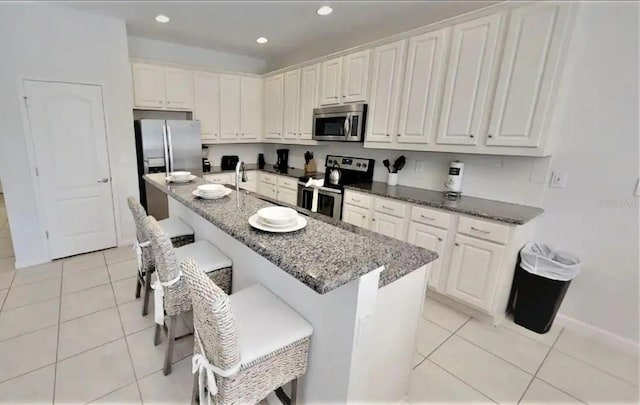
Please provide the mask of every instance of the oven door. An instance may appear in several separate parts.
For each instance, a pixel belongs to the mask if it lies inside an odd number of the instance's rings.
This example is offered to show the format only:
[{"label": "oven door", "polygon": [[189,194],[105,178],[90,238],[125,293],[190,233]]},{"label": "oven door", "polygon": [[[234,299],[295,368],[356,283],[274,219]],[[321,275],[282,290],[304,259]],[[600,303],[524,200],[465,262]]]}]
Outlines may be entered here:
[{"label": "oven door", "polygon": [[351,122],[350,113],[340,112],[342,113],[320,114],[314,115],[313,122],[313,130],[312,139],[322,141],[343,141],[347,140],[350,129]]},{"label": "oven door", "polygon": [[[342,198],[342,194],[338,191],[320,189],[318,192],[318,203],[317,212],[335,219],[340,220],[341,218]],[[299,184],[298,202],[298,206],[310,211],[312,209],[313,193],[313,187],[305,187]]]}]

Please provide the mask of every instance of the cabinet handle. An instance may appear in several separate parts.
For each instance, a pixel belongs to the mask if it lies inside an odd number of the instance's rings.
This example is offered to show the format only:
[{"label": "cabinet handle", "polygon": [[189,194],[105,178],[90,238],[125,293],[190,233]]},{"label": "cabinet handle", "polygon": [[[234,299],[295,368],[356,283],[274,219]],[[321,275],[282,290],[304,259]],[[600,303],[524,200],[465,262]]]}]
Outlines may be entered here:
[{"label": "cabinet handle", "polygon": [[438,237],[438,241],[440,241],[440,242],[444,240],[440,237]]},{"label": "cabinet handle", "polygon": [[167,101],[167,104],[170,104],[170,101]]},{"label": "cabinet handle", "polygon": [[392,210],[394,209],[389,207],[388,207],[384,205],[381,206],[385,209]]},{"label": "cabinet handle", "polygon": [[246,134],[242,133],[241,132],[241,136],[244,136]]},{"label": "cabinet handle", "polygon": [[474,135],[472,134],[469,135],[470,138],[474,138]]},{"label": "cabinet handle", "polygon": [[163,100],[162,102],[160,99],[159,104],[163,104]]},{"label": "cabinet handle", "polygon": [[362,201],[361,200],[354,198],[352,198],[352,201],[358,202]]},{"label": "cabinet handle", "polygon": [[453,244],[457,247],[460,246],[458,242],[456,242]]},{"label": "cabinet handle", "polygon": [[387,137],[391,136],[389,135],[391,134],[386,134]]},{"label": "cabinet handle", "polygon": [[422,214],[420,216],[421,218],[433,221],[435,221],[435,219],[431,217],[426,216]]},{"label": "cabinet handle", "polygon": [[493,137],[490,133],[488,136],[488,138],[492,138]]},{"label": "cabinet handle", "polygon": [[363,215],[362,214],[362,218],[365,219],[367,217]]},{"label": "cabinet handle", "polygon": [[487,231],[476,228],[472,226],[471,227],[470,229],[474,231],[480,232],[485,234],[489,234],[492,232],[488,231]]},{"label": "cabinet handle", "polygon": [[372,218],[372,221],[375,221],[375,218]]},{"label": "cabinet handle", "polygon": [[401,135],[402,134],[398,133],[397,136],[400,137]]}]

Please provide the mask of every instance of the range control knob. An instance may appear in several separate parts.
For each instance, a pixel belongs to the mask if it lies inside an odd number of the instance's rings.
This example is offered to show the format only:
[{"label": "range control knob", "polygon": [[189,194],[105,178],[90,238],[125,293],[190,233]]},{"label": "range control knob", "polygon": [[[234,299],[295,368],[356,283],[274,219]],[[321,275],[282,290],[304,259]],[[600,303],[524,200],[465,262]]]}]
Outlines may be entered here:
[{"label": "range control knob", "polygon": [[357,167],[361,167],[361,163],[357,163],[356,167],[357,165]]},{"label": "range control knob", "polygon": [[367,164],[366,163],[362,163],[362,167],[365,168],[367,167]]}]

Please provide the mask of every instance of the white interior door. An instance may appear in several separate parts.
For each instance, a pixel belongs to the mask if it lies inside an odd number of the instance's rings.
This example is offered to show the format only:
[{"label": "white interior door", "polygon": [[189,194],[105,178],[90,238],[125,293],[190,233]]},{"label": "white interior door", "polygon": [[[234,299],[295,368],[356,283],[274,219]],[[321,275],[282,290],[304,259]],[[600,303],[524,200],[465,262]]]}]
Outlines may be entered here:
[{"label": "white interior door", "polygon": [[38,175],[39,203],[48,235],[50,254],[53,259],[116,246],[116,237],[104,114],[101,87],[93,85],[31,81],[24,81],[24,87],[27,104],[27,111]]}]

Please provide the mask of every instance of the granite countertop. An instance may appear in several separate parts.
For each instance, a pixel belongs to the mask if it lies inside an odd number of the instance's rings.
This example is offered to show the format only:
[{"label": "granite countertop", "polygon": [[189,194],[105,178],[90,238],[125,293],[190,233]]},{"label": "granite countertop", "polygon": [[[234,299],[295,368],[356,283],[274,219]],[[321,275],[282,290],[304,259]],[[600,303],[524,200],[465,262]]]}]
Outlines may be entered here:
[{"label": "granite countertop", "polygon": [[292,206],[307,217],[308,224],[303,230],[285,234],[275,234],[257,230],[248,225],[248,218],[261,208],[275,205],[288,206],[280,202],[276,204],[257,194],[243,191],[244,208],[239,210],[236,205],[237,194],[235,190],[228,196],[220,200],[203,200],[193,196],[192,192],[199,184],[210,184],[201,178],[186,184],[166,184],[164,173],[144,175],[146,181],[191,209],[202,217],[320,294],[329,292],[383,266],[379,285],[382,287],[423,266],[438,258],[437,253],[381,235]]},{"label": "granite countertop", "polygon": [[521,225],[526,223],[545,211],[541,208],[509,203],[463,195],[459,201],[452,201],[444,198],[443,192],[404,186],[389,186],[383,182],[373,182],[345,186],[346,189],[362,192],[435,208],[502,222],[510,224]]},{"label": "granite countertop", "polygon": [[[303,169],[296,169],[291,167],[284,171],[276,168],[271,164],[266,164],[263,169],[258,169],[258,164],[245,164],[245,170],[256,170],[261,171],[267,173],[281,175],[294,178],[298,178],[302,176],[309,176],[313,178],[324,178],[325,173],[321,172],[305,173]],[[220,173],[235,172],[234,168],[233,170],[222,170],[220,166],[212,166],[211,171],[203,173],[203,175]]]}]

